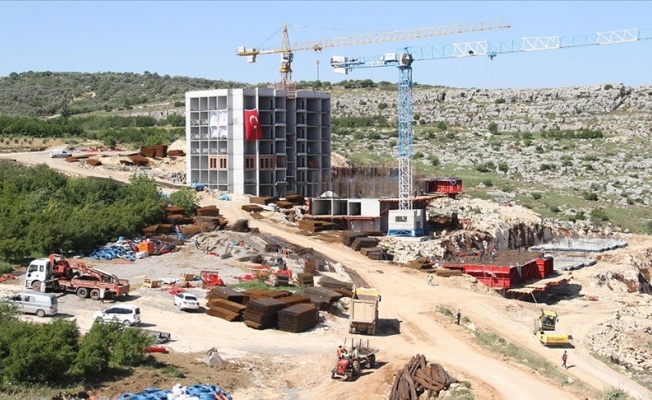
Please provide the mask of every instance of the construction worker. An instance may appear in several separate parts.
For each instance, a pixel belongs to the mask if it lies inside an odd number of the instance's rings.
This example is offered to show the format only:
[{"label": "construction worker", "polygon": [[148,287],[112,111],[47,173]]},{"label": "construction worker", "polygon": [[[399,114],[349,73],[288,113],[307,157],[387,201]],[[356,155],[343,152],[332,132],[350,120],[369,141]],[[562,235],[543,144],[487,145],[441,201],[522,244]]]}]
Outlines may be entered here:
[{"label": "construction worker", "polygon": [[353,346],[352,351],[352,358],[354,359],[358,359],[360,356],[358,348],[355,346]]},{"label": "construction worker", "polygon": [[567,357],[568,359],[567,351],[564,351],[563,355],[562,356],[562,367],[565,367],[563,368],[568,369],[567,364]]},{"label": "construction worker", "polygon": [[431,286],[433,285],[433,281],[434,275],[431,273],[429,273],[428,276],[428,285]]},{"label": "construction worker", "polygon": [[458,309],[455,314],[457,326],[458,325],[460,324],[461,313],[462,312]]},{"label": "construction worker", "polygon": [[336,350],[337,357],[338,359],[342,359],[344,354],[345,350],[344,350],[342,345],[339,345],[337,351]]}]

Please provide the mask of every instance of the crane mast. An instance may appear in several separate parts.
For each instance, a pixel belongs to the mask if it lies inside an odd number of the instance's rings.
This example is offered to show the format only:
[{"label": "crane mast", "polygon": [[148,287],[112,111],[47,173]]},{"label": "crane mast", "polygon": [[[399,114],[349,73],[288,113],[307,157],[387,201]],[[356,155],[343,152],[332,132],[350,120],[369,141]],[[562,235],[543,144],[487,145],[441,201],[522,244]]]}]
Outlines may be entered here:
[{"label": "crane mast", "polygon": [[289,40],[288,25],[284,24],[281,29],[282,35],[281,47],[276,49],[266,49],[248,48],[244,46],[238,47],[236,55],[247,57],[248,63],[255,63],[258,55],[275,54],[281,54],[281,65],[280,69],[281,77],[280,82],[272,87],[279,89],[289,89],[290,96],[295,89],[292,83],[292,65],[294,52],[307,50],[320,51],[326,48],[361,45],[385,42],[416,39],[420,38],[458,34],[506,28],[511,26],[503,20],[495,19],[495,20],[413,29],[408,30],[392,31],[360,35],[297,42],[291,45]]},{"label": "crane mast", "polygon": [[347,74],[354,69],[393,66],[399,69],[398,88],[398,139],[399,186],[398,190],[399,210],[412,210],[410,198],[412,191],[412,170],[411,166],[413,137],[412,126],[413,117],[412,110],[412,65],[414,61],[486,56],[493,60],[498,54],[538,51],[598,45],[626,43],[652,39],[652,34],[648,33],[643,34],[637,29],[600,32],[595,34],[571,36],[526,37],[512,40],[457,43],[451,45],[429,46],[414,48],[407,47],[394,53],[389,53],[373,58],[349,58],[341,56],[333,56],[329,62],[335,72]]}]

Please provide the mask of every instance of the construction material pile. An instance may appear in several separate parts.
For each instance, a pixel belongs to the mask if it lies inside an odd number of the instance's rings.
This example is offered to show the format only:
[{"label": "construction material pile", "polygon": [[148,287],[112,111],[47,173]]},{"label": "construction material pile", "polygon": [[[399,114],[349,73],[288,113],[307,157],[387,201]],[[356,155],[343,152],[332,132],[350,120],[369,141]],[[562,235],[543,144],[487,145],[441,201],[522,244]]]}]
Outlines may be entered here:
[{"label": "construction material pile", "polygon": [[297,284],[303,286],[307,286],[311,287],[314,286],[314,275],[309,273],[300,273],[298,274],[297,275]]},{"label": "construction material pile", "polygon": [[242,318],[245,308],[244,304],[248,299],[246,295],[233,289],[226,287],[213,287],[207,295],[207,314],[211,316],[218,317],[230,321],[234,321]]},{"label": "construction material pile", "polygon": [[168,146],[166,145],[154,145],[156,146],[144,147],[140,148],[140,154],[145,157],[152,158],[162,158],[167,156],[167,152]]},{"label": "construction material pile", "polygon": [[302,231],[313,233],[328,230],[334,229],[337,225],[334,223],[329,222],[310,219],[303,219],[299,221],[298,228]]},{"label": "construction material pile", "polygon": [[300,293],[301,295],[310,297],[312,303],[320,310],[327,310],[331,304],[337,302],[343,295],[333,290],[321,287],[310,287],[303,289]]},{"label": "construction material pile", "polygon": [[283,331],[296,333],[308,330],[316,326],[318,319],[318,308],[313,304],[307,304],[296,304],[287,308],[278,311],[278,329]]},{"label": "construction material pile", "polygon": [[154,388],[148,388],[139,393],[124,393],[116,399],[119,400],[134,400],[157,399],[167,399],[182,400],[203,399],[228,400],[234,399],[229,393],[224,391],[217,385],[208,385],[196,384],[184,387],[177,383],[171,390],[162,390]]},{"label": "construction material pile", "polygon": [[272,298],[261,298],[259,299],[251,300],[247,302],[246,309],[243,316],[245,324],[249,327],[256,329],[264,329],[276,327],[278,318],[277,312],[281,310],[287,306],[287,304],[279,300]]},{"label": "construction material pile", "polygon": [[446,389],[453,383],[458,383],[457,379],[448,374],[440,364],[436,363],[432,363],[428,364],[424,355],[416,355],[411,360],[403,369],[396,374],[390,393],[389,400],[414,400],[419,399],[421,395],[427,392],[426,399],[438,398],[439,392]]}]

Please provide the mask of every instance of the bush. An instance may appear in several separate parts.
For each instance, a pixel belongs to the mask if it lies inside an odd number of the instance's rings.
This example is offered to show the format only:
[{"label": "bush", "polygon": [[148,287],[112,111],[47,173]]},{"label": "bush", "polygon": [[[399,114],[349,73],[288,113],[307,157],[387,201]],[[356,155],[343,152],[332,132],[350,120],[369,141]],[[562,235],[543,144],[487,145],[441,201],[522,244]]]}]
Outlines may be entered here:
[{"label": "bush", "polygon": [[613,89],[613,85],[609,84],[607,84],[604,86],[604,90],[609,90]]},{"label": "bush", "polygon": [[495,170],[496,168],[495,164],[491,161],[490,161],[478,164],[475,168],[476,171],[484,173],[491,172]]},{"label": "bush", "polygon": [[492,187],[493,186],[493,182],[492,181],[487,179],[482,182],[484,186],[488,187]]},{"label": "bush", "polygon": [[389,106],[386,103],[382,102],[378,104],[378,108],[379,110],[383,110],[387,108]]},{"label": "bush", "polygon": [[505,162],[500,162],[498,166],[498,170],[504,173],[507,173],[509,170],[509,165]]},{"label": "bush", "polygon": [[13,342],[7,357],[2,360],[2,374],[5,380],[11,382],[34,383],[43,383],[60,381],[65,377],[78,350],[79,331],[75,321],[61,319],[57,319],[48,324],[21,323],[17,322],[13,324],[16,331],[12,332],[19,335],[12,338]]},{"label": "bush", "polygon": [[0,261],[0,274],[4,274],[8,273],[13,272],[14,268],[13,267],[10,263],[4,261]]},{"label": "bush", "polygon": [[606,212],[603,208],[596,208],[598,209],[593,209],[591,212],[591,218],[598,221],[606,221],[610,220]]},{"label": "bush", "polygon": [[542,198],[542,194],[540,193],[535,193],[537,192],[533,193],[532,192],[532,197],[534,200],[538,200]]},{"label": "bush", "polygon": [[493,122],[488,125],[488,131],[493,135],[497,135],[499,134],[498,129],[498,125],[495,123]]},{"label": "bush", "polygon": [[627,392],[622,389],[616,388],[611,388],[606,390],[600,394],[599,400],[626,400],[630,399],[630,398]]},{"label": "bush", "polygon": [[440,121],[438,122],[437,122],[436,126],[440,131],[444,131],[448,129],[446,122]]},{"label": "bush", "polygon": [[437,155],[432,155],[428,157],[429,162],[434,166],[438,166],[442,163]]},{"label": "bush", "polygon": [[586,192],[583,194],[583,198],[586,200],[591,201],[596,201],[598,200],[598,196],[596,193],[592,192]]},{"label": "bush", "polygon": [[198,196],[196,190],[185,188],[172,193],[171,193],[169,197],[172,205],[183,208],[185,212],[189,215],[194,215],[195,211],[195,207],[198,202]]}]

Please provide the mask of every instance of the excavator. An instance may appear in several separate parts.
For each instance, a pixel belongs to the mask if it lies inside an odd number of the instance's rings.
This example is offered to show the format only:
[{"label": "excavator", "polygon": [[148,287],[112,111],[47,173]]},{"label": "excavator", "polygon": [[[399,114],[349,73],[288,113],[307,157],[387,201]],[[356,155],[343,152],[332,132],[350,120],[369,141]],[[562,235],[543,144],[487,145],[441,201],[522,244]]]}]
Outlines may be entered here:
[{"label": "excavator", "polygon": [[558,315],[555,311],[542,309],[540,315],[534,320],[533,327],[533,333],[544,346],[566,346],[569,342],[569,335],[564,333],[556,332],[556,325],[558,321]]}]

